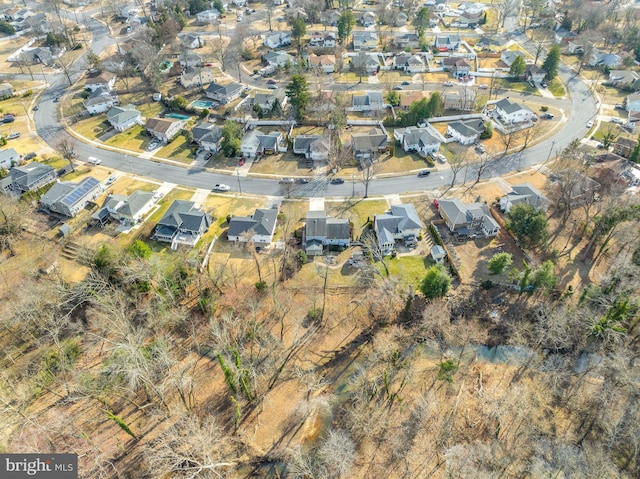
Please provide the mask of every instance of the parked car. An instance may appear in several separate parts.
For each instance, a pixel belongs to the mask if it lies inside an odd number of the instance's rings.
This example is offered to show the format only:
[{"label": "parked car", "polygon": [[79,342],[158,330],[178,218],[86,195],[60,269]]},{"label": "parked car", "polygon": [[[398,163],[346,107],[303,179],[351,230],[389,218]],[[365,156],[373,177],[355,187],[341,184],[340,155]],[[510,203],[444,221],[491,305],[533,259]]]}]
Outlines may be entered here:
[{"label": "parked car", "polygon": [[624,124],[624,120],[620,118],[614,117],[609,120],[613,123],[621,125],[622,124]]},{"label": "parked car", "polygon": [[215,184],[213,188],[213,191],[224,191],[222,192],[229,191],[231,187],[225,184]]},{"label": "parked car", "polygon": [[39,109],[39,105],[35,105],[33,108],[33,111],[38,111]]},{"label": "parked car", "polygon": [[57,102],[55,103],[59,102],[59,97],[56,96],[53,101],[53,102]]},{"label": "parked car", "polygon": [[280,179],[279,183],[282,184],[290,184],[294,183],[294,179],[292,178],[284,177]]},{"label": "parked car", "polygon": [[89,158],[88,156],[87,162],[93,165],[99,165],[101,162],[101,160],[95,157],[91,156]]},{"label": "parked car", "polygon": [[296,183],[301,184],[307,184],[309,183],[309,179],[305,178],[297,178],[296,181]]},{"label": "parked car", "polygon": [[553,119],[554,117],[554,115],[550,113],[543,113],[540,118],[545,119]]},{"label": "parked car", "polygon": [[408,81],[403,81],[401,84],[401,85],[406,86],[412,84]]},{"label": "parked car", "polygon": [[268,88],[273,90],[278,89],[278,86],[274,84],[270,84],[272,85],[268,85]]},{"label": "parked car", "polygon": [[12,115],[8,114],[3,117],[2,123],[10,123],[14,121],[15,119],[16,118]]},{"label": "parked car", "polygon": [[112,184],[116,181],[117,177],[113,175],[107,179],[105,183],[107,186]]},{"label": "parked car", "polygon": [[443,83],[443,86],[448,87],[453,87],[454,85],[455,84],[451,81],[447,81]]},{"label": "parked car", "polygon": [[403,89],[402,86],[395,86],[394,85],[393,90],[401,90]]},{"label": "parked car", "polygon": [[426,177],[430,175],[432,173],[428,170],[423,170],[419,172],[417,176],[420,177]]},{"label": "parked car", "polygon": [[18,138],[19,136],[20,138],[20,133],[18,132],[12,132],[5,138],[9,140]]},{"label": "parked car", "polygon": [[243,166],[245,163],[245,159],[246,158],[243,157],[239,158],[238,162],[238,166]]},{"label": "parked car", "polygon": [[625,108],[623,104],[616,104],[615,107],[616,110],[625,110]]},{"label": "parked car", "polygon": [[488,85],[484,84],[482,84],[478,85],[478,88],[481,89],[485,90],[489,88]]},{"label": "parked car", "polygon": [[275,85],[277,82],[273,79],[269,79],[267,82],[268,85]]},{"label": "parked car", "polygon": [[332,184],[342,184],[344,183],[344,179],[340,178],[334,178],[329,182]]},{"label": "parked car", "polygon": [[154,140],[148,145],[147,150],[149,150],[149,151],[154,149],[158,146],[158,142]]},{"label": "parked car", "polygon": [[479,153],[485,153],[486,151],[485,147],[484,146],[479,144],[475,146],[475,150]]},{"label": "parked car", "polygon": [[589,120],[586,125],[587,128],[592,128],[594,124],[594,121],[593,120]]},{"label": "parked car", "polygon": [[213,154],[212,152],[207,152],[204,156],[204,161],[207,161],[212,158]]},{"label": "parked car", "polygon": [[33,152],[28,154],[23,157],[23,160],[28,161],[26,160],[30,160],[36,157],[37,156],[35,152]]}]

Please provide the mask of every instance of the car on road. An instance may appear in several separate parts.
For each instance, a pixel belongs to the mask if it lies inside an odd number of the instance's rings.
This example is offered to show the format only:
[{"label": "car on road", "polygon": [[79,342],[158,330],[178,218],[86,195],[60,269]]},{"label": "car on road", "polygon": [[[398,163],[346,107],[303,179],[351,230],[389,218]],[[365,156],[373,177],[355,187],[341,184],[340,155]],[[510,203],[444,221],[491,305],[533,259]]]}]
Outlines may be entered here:
[{"label": "car on road", "polygon": [[268,85],[268,88],[273,90],[278,89],[278,86],[274,84],[270,84],[272,85]]},{"label": "car on road", "polygon": [[39,105],[35,105],[33,108],[33,111],[38,111],[39,109]]},{"label": "car on road", "polygon": [[215,184],[213,188],[213,191],[224,191],[222,192],[229,191],[231,187],[225,184]]},{"label": "car on road", "polygon": [[309,183],[309,179],[305,178],[297,178],[296,181],[296,183],[301,184],[307,184]]},{"label": "car on road", "polygon": [[8,140],[15,139],[20,137],[20,133],[18,132],[12,132],[14,133],[10,133],[6,138]]},{"label": "car on road", "polygon": [[277,82],[273,79],[269,79],[267,82],[268,85],[275,85]]},{"label": "car on road", "polygon": [[482,145],[479,144],[475,146],[475,150],[479,153],[485,153],[486,151],[485,147]]},{"label": "car on road", "polygon": [[614,117],[612,117],[610,121],[613,123],[621,125],[622,124],[624,124],[624,120],[620,118]]},{"label": "car on road", "polygon": [[94,165],[99,165],[101,162],[101,160],[95,157],[91,156],[87,158],[87,161],[88,163]]},{"label": "car on road", "polygon": [[588,128],[592,128],[594,124],[594,121],[593,120],[589,120],[586,124],[587,129]]},{"label": "car on road", "polygon": [[541,119],[553,119],[554,117],[554,115],[550,113],[545,113],[540,116]]},{"label": "car on road", "polygon": [[329,182],[332,184],[342,184],[344,183],[344,179],[340,178],[334,178]]},{"label": "car on road", "polygon": [[394,85],[393,90],[401,90],[403,89],[402,86],[395,86]]},{"label": "car on road", "polygon": [[478,88],[481,89],[485,90],[489,88],[488,85],[484,84],[482,84],[478,85]]},{"label": "car on road", "polygon": [[403,81],[401,84],[401,85],[406,86],[410,85],[411,83],[408,81]]},{"label": "car on road", "polygon": [[116,181],[117,177],[113,175],[107,179],[105,183],[107,186],[112,184]]},{"label": "car on road", "polygon": [[284,177],[279,180],[280,185],[281,184],[290,184],[294,183],[294,178]]},{"label": "car on road", "polygon": [[420,177],[426,177],[430,175],[432,173],[428,170],[423,170],[419,172],[417,176]]},{"label": "car on road", "polygon": [[443,86],[448,87],[453,87],[454,85],[455,84],[451,81],[447,81],[443,83]]}]

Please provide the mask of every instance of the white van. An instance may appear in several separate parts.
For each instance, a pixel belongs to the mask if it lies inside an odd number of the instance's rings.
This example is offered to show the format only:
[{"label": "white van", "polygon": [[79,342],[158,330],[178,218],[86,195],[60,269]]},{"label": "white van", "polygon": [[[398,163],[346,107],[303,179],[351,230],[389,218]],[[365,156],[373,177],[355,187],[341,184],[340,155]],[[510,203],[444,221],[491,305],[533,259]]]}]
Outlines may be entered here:
[{"label": "white van", "polygon": [[88,157],[88,163],[95,165],[99,165],[101,162],[101,160],[97,158],[93,157]]}]

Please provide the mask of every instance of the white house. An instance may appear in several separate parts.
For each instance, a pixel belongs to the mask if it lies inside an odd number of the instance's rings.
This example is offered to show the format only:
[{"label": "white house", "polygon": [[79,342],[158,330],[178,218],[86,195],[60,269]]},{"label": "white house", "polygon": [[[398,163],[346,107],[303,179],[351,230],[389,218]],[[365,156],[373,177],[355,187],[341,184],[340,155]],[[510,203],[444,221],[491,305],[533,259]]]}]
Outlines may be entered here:
[{"label": "white house", "polygon": [[92,219],[95,224],[103,227],[112,219],[123,225],[134,225],[142,221],[144,215],[150,211],[155,203],[152,192],[137,190],[128,196],[119,194],[114,194],[108,195],[101,206],[101,208],[92,215]]},{"label": "white house", "polygon": [[208,86],[204,94],[209,98],[224,104],[231,102],[241,95],[243,88],[242,84],[234,82],[224,85],[212,83]]},{"label": "white house", "polygon": [[201,23],[208,23],[215,22],[219,18],[220,14],[218,10],[214,8],[214,9],[207,10],[197,13],[196,16],[197,21]]},{"label": "white house", "polygon": [[378,36],[375,32],[357,31],[353,33],[353,47],[354,51],[368,50],[372,50],[378,48]]},{"label": "white house", "polygon": [[523,52],[515,50],[506,50],[501,53],[501,58],[500,56],[501,61],[509,67],[512,65],[516,58],[520,57],[524,59],[527,56]]},{"label": "white house", "polygon": [[186,67],[182,72],[179,79],[180,83],[183,87],[188,89],[191,88],[200,87],[214,81],[214,76],[213,69],[206,67],[196,68]]},{"label": "white house", "polygon": [[253,215],[245,217],[235,216],[231,218],[227,232],[227,237],[229,241],[245,243],[250,242],[261,245],[270,244],[273,239],[276,226],[278,209],[256,209]]},{"label": "white house", "polygon": [[463,236],[471,236],[480,234],[486,237],[496,236],[500,230],[500,226],[492,217],[487,205],[483,203],[478,203],[466,204],[457,199],[441,199],[436,202],[439,214],[444,219],[447,226],[451,231]]},{"label": "white house", "polygon": [[187,33],[180,36],[180,41],[182,45],[186,48],[191,49],[197,49],[203,46],[204,42],[200,34],[196,33]]},{"label": "white house", "polygon": [[362,15],[359,21],[360,24],[365,27],[369,27],[375,25],[376,21],[376,17],[375,13],[370,11],[365,11]]},{"label": "white house", "polygon": [[280,48],[291,45],[291,32],[275,32],[265,36],[263,42],[266,47],[275,49]]},{"label": "white house", "polygon": [[325,161],[328,159],[330,148],[330,140],[326,136],[316,135],[298,135],[293,140],[293,153],[297,155],[302,155],[307,159],[315,161]]},{"label": "white house", "polygon": [[20,161],[20,156],[14,148],[9,148],[4,150],[0,150],[0,168],[3,168],[7,170],[11,169],[15,165]]},{"label": "white house", "polygon": [[87,78],[85,81],[85,89],[92,91],[92,92],[101,87],[105,88],[110,92],[114,87],[116,79],[116,75],[106,71],[104,71],[99,74],[95,76]]},{"label": "white house", "polygon": [[295,58],[287,53],[285,52],[267,52],[263,57],[265,62],[269,65],[282,68],[286,66],[287,64],[291,65],[295,65]]},{"label": "white house", "polygon": [[352,95],[352,109],[355,111],[379,111],[385,109],[384,105],[383,96],[382,92],[378,91],[371,92],[367,92],[363,95]]},{"label": "white house", "polygon": [[207,151],[216,152],[219,150],[222,137],[222,128],[218,127],[213,123],[203,122],[196,126],[191,130],[193,138],[193,141],[197,143],[199,147]]},{"label": "white house", "polygon": [[308,56],[308,62],[309,68],[316,68],[320,69],[326,73],[330,73],[334,72],[335,68],[336,60],[335,55],[318,55],[312,54]]},{"label": "white house", "polygon": [[412,73],[425,72],[426,70],[426,64],[424,58],[420,55],[416,55],[408,53],[400,53],[394,57],[393,64],[394,68]]},{"label": "white house", "polygon": [[534,187],[529,183],[524,183],[522,184],[512,186],[512,191],[500,199],[499,203],[501,211],[508,213],[513,206],[517,204],[526,204],[536,208],[545,210],[550,202]]},{"label": "white house", "polygon": [[481,119],[474,120],[465,120],[455,121],[448,124],[446,132],[446,136],[451,136],[456,141],[462,145],[471,145],[476,141],[484,130],[484,125]]},{"label": "white house", "polygon": [[241,142],[240,147],[242,155],[247,158],[254,158],[260,156],[286,151],[287,147],[282,133],[275,131],[266,134],[256,129],[247,132]]},{"label": "white house", "polygon": [[395,245],[396,241],[402,241],[408,246],[415,245],[423,227],[423,225],[413,204],[400,204],[391,206],[391,212],[380,215],[374,215],[373,222],[373,228],[376,234],[379,246],[384,256],[392,254],[395,249]]},{"label": "white house", "polygon": [[155,138],[165,143],[170,141],[180,134],[186,123],[184,120],[171,118],[155,118],[148,119],[145,125],[145,129]]},{"label": "white house", "polygon": [[504,98],[495,103],[495,114],[503,123],[508,124],[527,122],[531,121],[535,115],[527,106],[512,102],[508,98]]},{"label": "white house", "polygon": [[83,105],[90,114],[98,114],[109,110],[113,106],[119,104],[119,99],[117,95],[112,95],[105,87],[101,86],[96,89],[83,101]]},{"label": "white house", "polygon": [[425,156],[429,153],[436,153],[439,149],[441,143],[439,138],[432,133],[429,128],[407,127],[394,130],[394,138],[400,142],[404,151],[415,151]]},{"label": "white house", "polygon": [[286,95],[285,90],[281,89],[277,89],[268,93],[256,93],[256,94],[253,100],[253,105],[258,105],[265,112],[271,111],[277,100],[280,104],[281,108],[283,108],[287,105],[288,101],[288,97]]},{"label": "white house", "polygon": [[131,104],[128,104],[123,106],[114,106],[106,113],[107,121],[113,126],[116,131],[121,132],[126,130],[136,124],[142,124],[142,118],[141,113],[137,110],[135,106]]},{"label": "white house", "polygon": [[327,31],[329,32],[314,32],[311,36],[309,43],[309,47],[318,47],[331,48],[335,47],[336,43],[336,34],[333,32]]}]

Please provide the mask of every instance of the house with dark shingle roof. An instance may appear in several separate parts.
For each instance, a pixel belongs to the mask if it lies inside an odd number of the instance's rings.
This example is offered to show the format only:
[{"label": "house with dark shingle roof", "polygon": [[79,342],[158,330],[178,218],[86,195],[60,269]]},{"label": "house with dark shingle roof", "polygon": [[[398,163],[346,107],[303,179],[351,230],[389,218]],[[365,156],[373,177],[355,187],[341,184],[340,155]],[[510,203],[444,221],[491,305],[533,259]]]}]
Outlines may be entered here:
[{"label": "house with dark shingle roof", "polygon": [[373,222],[373,226],[380,249],[384,255],[392,254],[395,249],[395,245],[396,241],[402,241],[408,246],[415,245],[422,229],[424,227],[413,204],[392,205],[390,212],[379,215],[374,215]]},{"label": "house with dark shingle roof", "polygon": [[304,245],[305,243],[305,250],[308,255],[322,255],[325,246],[331,246],[348,247],[351,240],[349,219],[341,219],[328,217],[325,211],[308,211],[306,217]]},{"label": "house with dark shingle roof", "polygon": [[369,133],[357,134],[351,134],[351,146],[356,159],[361,160],[370,160],[378,153],[386,150],[388,146],[388,138],[386,134],[377,129],[373,129]]},{"label": "house with dark shingle roof", "polygon": [[512,191],[501,198],[499,202],[501,210],[506,213],[510,212],[511,207],[517,204],[526,204],[536,208],[545,210],[550,202],[534,187],[529,183],[525,183],[512,186]]},{"label": "house with dark shingle roof", "polygon": [[525,105],[523,105],[513,102],[507,98],[504,98],[495,103],[495,114],[503,123],[508,124],[527,122],[531,121],[535,115],[532,110]]},{"label": "house with dark shingle roof", "polygon": [[200,238],[209,228],[211,224],[211,217],[206,213],[201,211],[195,207],[195,203],[191,201],[175,200],[164,215],[158,222],[153,234],[152,239],[161,242],[171,243],[172,249],[176,249],[179,244],[194,246]]},{"label": "house with dark shingle roof", "polygon": [[243,138],[240,145],[240,150],[243,156],[247,158],[253,158],[264,155],[273,154],[286,151],[287,146],[285,142],[282,132],[274,131],[265,134],[261,131],[256,129],[247,132]]},{"label": "house with dark shingle roof", "polygon": [[352,95],[352,109],[355,111],[379,111],[384,109],[383,93],[379,91],[373,92],[368,92],[363,95]]},{"label": "house with dark shingle roof", "polygon": [[446,36],[436,36],[434,43],[434,47],[439,51],[444,52],[449,51],[453,51],[458,49],[460,44],[460,37],[456,35],[450,35]]},{"label": "house with dark shingle roof", "polygon": [[173,118],[159,118],[154,118],[148,119],[145,125],[145,129],[155,138],[163,142],[169,142],[179,135],[186,123],[184,120]]},{"label": "house with dark shingle roof", "polygon": [[465,58],[461,57],[446,57],[442,62],[443,68],[448,71],[452,72],[453,76],[457,78],[462,76],[469,75],[471,70],[471,65],[469,61]]},{"label": "house with dark shingle roof", "polygon": [[219,150],[222,137],[222,128],[218,127],[213,123],[206,122],[202,122],[191,130],[193,138],[193,141],[197,143],[199,147],[207,151],[216,152]]},{"label": "house with dark shingle roof", "polygon": [[293,140],[293,153],[299,155],[304,155],[304,158],[316,161],[325,161],[328,159],[330,148],[330,141],[328,137],[321,135],[298,135]]},{"label": "house with dark shingle roof", "polygon": [[239,83],[233,82],[226,85],[221,85],[216,83],[212,83],[206,88],[205,95],[209,98],[215,100],[223,104],[229,103],[239,97],[242,92],[243,86]]},{"label": "house with dark shingle roof", "polygon": [[440,216],[444,219],[447,226],[451,231],[461,235],[474,235],[481,234],[486,237],[495,236],[501,228],[492,216],[487,205],[483,203],[466,204],[456,198],[438,200],[437,206]]},{"label": "house with dark shingle roof", "polygon": [[278,209],[256,209],[253,215],[244,217],[238,216],[231,218],[227,233],[227,240],[242,243],[246,243],[250,241],[256,244],[268,244],[272,242],[276,226]]},{"label": "house with dark shingle roof", "polygon": [[32,162],[23,166],[16,166],[11,169],[11,189],[21,194],[47,185],[55,181],[57,178],[56,170],[50,166],[37,162]]},{"label": "house with dark shingle roof", "polygon": [[134,225],[142,221],[143,216],[150,211],[154,204],[153,193],[139,190],[136,190],[129,196],[117,194],[108,195],[101,207],[97,212],[92,215],[93,223],[103,227],[108,221],[113,220],[118,222],[123,225]]},{"label": "house with dark shingle roof", "polygon": [[47,209],[52,212],[58,213],[68,217],[73,217],[85,207],[87,203],[96,199],[102,192],[102,188],[100,182],[96,179],[92,177],[87,177],[76,183],[68,181],[56,182],[40,199],[40,204]]},{"label": "house with dark shingle roof", "polygon": [[446,135],[453,137],[456,141],[462,145],[471,145],[476,141],[484,130],[484,124],[482,120],[478,119],[474,119],[472,120],[465,120],[455,121],[448,124],[446,132]]},{"label": "house with dark shingle roof", "polygon": [[636,71],[628,70],[611,70],[609,73],[609,77],[608,81],[615,87],[635,91],[640,90],[640,75]]}]

